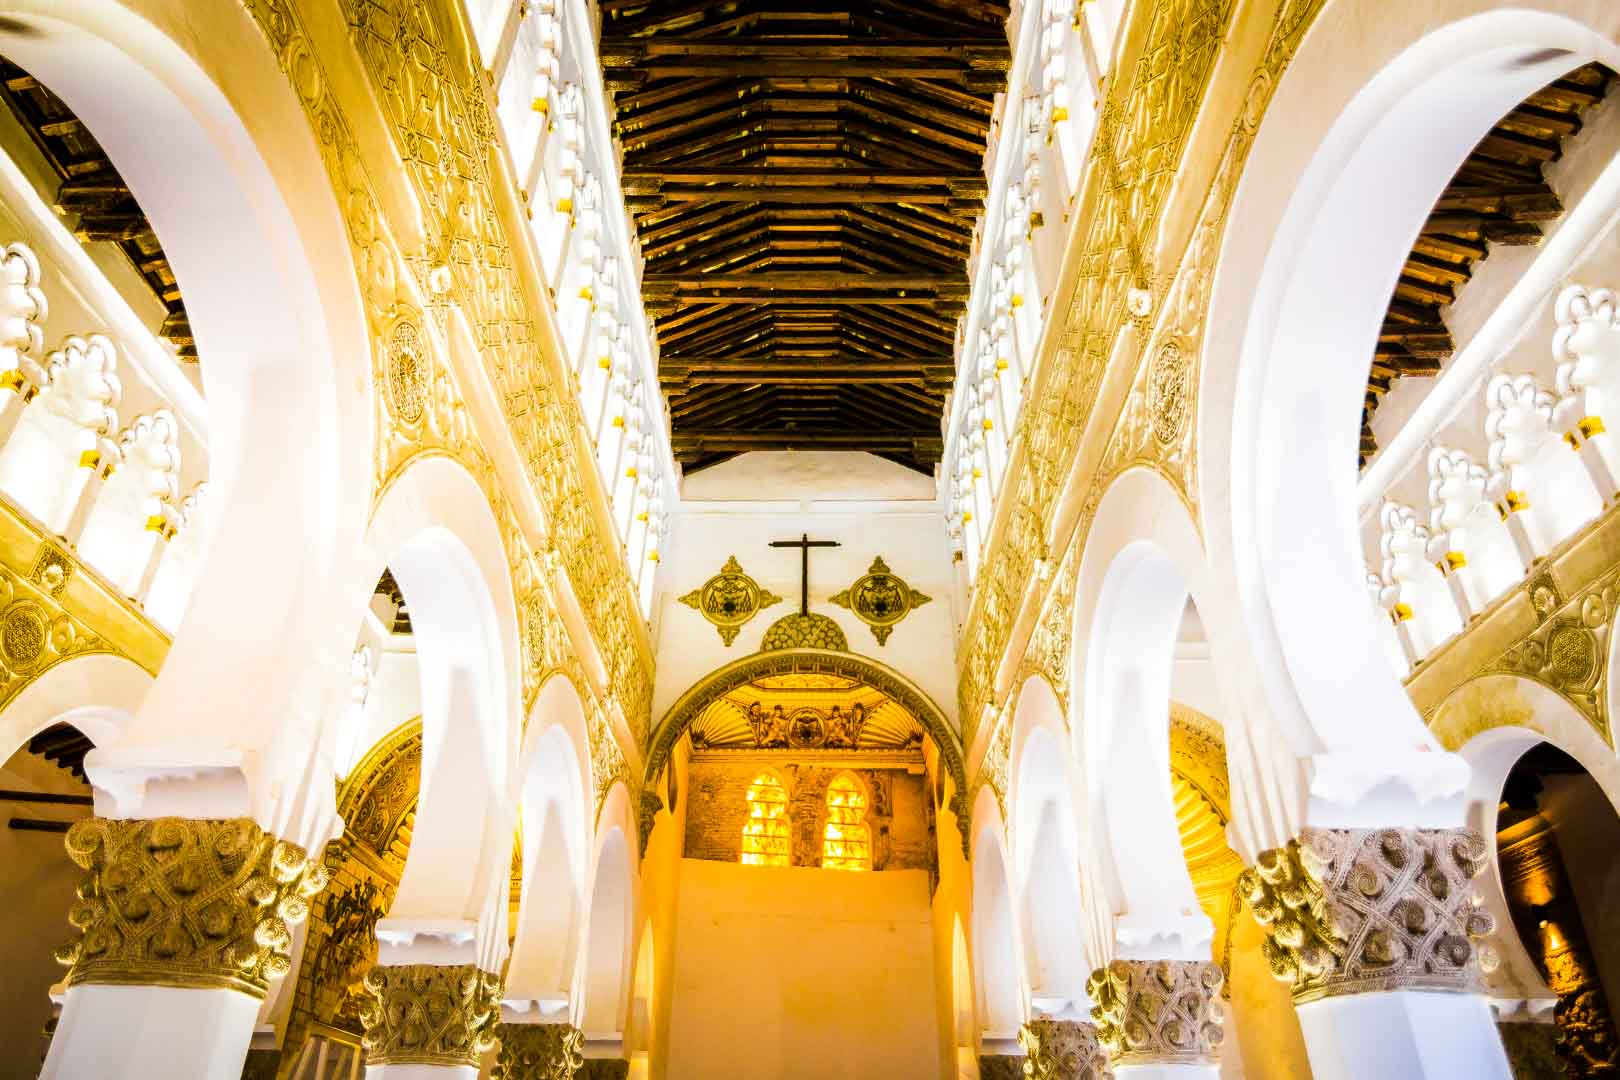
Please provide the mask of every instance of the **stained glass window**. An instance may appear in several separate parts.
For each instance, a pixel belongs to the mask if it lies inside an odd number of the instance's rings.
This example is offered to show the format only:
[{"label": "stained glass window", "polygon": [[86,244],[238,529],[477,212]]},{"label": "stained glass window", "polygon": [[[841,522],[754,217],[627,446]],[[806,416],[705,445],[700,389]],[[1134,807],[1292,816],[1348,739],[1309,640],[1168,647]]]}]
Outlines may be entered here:
[{"label": "stained glass window", "polygon": [[781,780],[772,772],[766,770],[754,778],[746,794],[748,818],[743,827],[742,836],[741,863],[745,865],[768,866],[785,866],[789,864],[789,822],[787,814],[787,796]]},{"label": "stained glass window", "polygon": [[824,833],[822,864],[823,868],[846,870],[867,870],[871,868],[870,828],[864,821],[867,805],[866,795],[855,778],[847,774],[841,774],[832,781],[827,792],[828,815]]}]

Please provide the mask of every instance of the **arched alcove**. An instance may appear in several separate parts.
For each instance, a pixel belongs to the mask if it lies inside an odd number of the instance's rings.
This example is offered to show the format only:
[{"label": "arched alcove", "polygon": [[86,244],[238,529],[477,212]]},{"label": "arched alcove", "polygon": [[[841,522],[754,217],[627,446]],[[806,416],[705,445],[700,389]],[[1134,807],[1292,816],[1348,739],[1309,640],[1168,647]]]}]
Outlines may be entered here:
[{"label": "arched alcove", "polygon": [[[622,1038],[626,1021],[635,899],[632,851],[624,826],[617,822],[603,828],[594,866],[581,964],[576,975],[578,1002],[575,1024],[590,1038]],[[609,796],[623,798],[621,787]]]},{"label": "arched alcove", "polygon": [[1000,816],[994,812],[994,800],[986,790],[975,818],[976,825],[973,858],[971,951],[974,965],[979,1038],[984,1041],[986,1052],[1006,1052],[1012,1046],[1025,1017],[1019,967],[1020,956],[1014,906],[1005,853],[1002,846]]}]

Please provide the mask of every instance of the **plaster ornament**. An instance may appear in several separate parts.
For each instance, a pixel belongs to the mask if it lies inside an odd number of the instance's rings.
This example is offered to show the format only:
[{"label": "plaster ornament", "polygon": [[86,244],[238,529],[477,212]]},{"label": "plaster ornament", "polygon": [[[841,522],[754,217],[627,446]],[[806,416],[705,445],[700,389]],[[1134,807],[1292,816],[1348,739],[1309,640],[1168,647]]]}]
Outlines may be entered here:
[{"label": "plaster ornament", "polygon": [[298,845],[278,839],[247,818],[213,820],[167,817],[142,820],[85,819],[74,824],[65,838],[69,857],[86,872],[69,919],[83,936],[57,951],[57,960],[71,967],[66,984],[141,985],[234,990],[263,1000],[270,982],[290,970],[291,927],[307,918],[310,899],[326,886],[327,872]]},{"label": "plaster ornament", "polygon": [[1308,829],[1284,848],[1266,850],[1239,879],[1239,889],[1268,935],[1263,949],[1274,976],[1289,984],[1296,1003],[1345,994],[1409,990],[1472,992],[1481,969],[1494,969],[1495,953],[1478,942],[1494,928],[1470,882],[1486,865],[1488,850],[1479,833],[1468,829]]},{"label": "plaster ornament", "polygon": [[1494,513],[1486,493],[1490,475],[1485,468],[1477,464],[1467,451],[1435,447],[1430,453],[1428,461],[1430,513],[1429,527],[1434,538],[1445,541],[1448,552],[1466,553],[1470,530],[1489,523]]},{"label": "plaster ornament", "polygon": [[43,330],[41,324],[48,315],[49,308],[46,297],[40,286],[42,275],[37,257],[26,245],[14,242],[0,249],[0,362],[6,363],[8,384],[16,391],[21,387],[12,383],[23,371],[20,361],[22,356],[37,353],[43,348]]},{"label": "plaster ornament", "polygon": [[848,609],[869,626],[880,646],[885,645],[895,626],[914,610],[933,599],[913,588],[891,572],[883,559],[876,556],[867,573],[847,589],[831,597],[830,602]]},{"label": "plaster ornament", "polygon": [[117,375],[117,349],[104,335],[92,334],[87,337],[69,336],[47,359],[45,392],[41,400],[50,412],[75,427],[105,435],[117,427],[116,407],[121,399],[121,384]]},{"label": "plaster ornament", "polygon": [[360,1011],[365,1031],[363,1042],[368,1066],[405,1064],[477,1068],[483,1055],[495,1046],[501,990],[500,978],[471,964],[451,965],[410,964],[373,967],[363,981],[369,994]]},{"label": "plaster ornament", "polygon": [[724,644],[731,646],[741,628],[761,610],[780,602],[784,598],[762,587],[743,570],[733,554],[727,560],[720,572],[711,577],[700,587],[680,597],[679,601],[697,611],[716,628]]},{"label": "plaster ornament", "polygon": [[1614,291],[1606,288],[1591,289],[1579,284],[1571,284],[1560,293],[1555,304],[1556,329],[1552,343],[1553,356],[1558,363],[1556,383],[1560,396],[1582,395],[1587,410],[1579,420],[1592,429],[1582,431],[1588,437],[1604,430],[1603,414],[1608,411],[1612,418],[1620,404],[1620,303]]},{"label": "plaster ornament", "polygon": [[1517,472],[1533,462],[1542,449],[1558,438],[1552,429],[1552,415],[1556,399],[1539,385],[1532,375],[1497,374],[1488,382],[1486,391],[1487,403],[1486,436],[1490,443],[1488,464],[1492,472],[1506,471],[1516,488],[1524,483]]},{"label": "plaster ornament", "polygon": [[584,1064],[583,1050],[584,1036],[578,1028],[568,1024],[554,1023],[534,1024],[500,1023],[497,1029],[500,1044],[497,1059],[491,1074],[492,1080],[571,1080]]},{"label": "plaster ornament", "polygon": [[1097,1026],[1085,1022],[1037,1018],[1031,1020],[1020,1029],[1018,1040],[1026,1055],[1021,1073],[1032,1080],[1111,1080],[1114,1075],[1107,1056],[1099,1040]]},{"label": "plaster ornament", "polygon": [[1202,961],[1116,960],[1092,973],[1085,989],[1094,1003],[1091,1013],[1096,1022],[1097,1035],[1114,1067],[1143,1064],[1216,1064],[1223,1037],[1224,1014],[1218,995],[1225,977],[1219,965]]},{"label": "plaster ornament", "polygon": [[761,641],[760,651],[765,652],[789,649],[812,649],[843,652],[849,651],[847,639],[842,628],[830,617],[816,613],[801,613],[795,612],[778,620],[767,629]]}]

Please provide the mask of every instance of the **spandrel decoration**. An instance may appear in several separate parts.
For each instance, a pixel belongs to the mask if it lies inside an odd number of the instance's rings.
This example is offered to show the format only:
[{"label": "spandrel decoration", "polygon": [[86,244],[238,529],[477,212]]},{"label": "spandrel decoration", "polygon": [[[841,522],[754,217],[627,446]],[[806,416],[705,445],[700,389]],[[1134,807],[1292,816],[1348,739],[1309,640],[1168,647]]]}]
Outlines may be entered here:
[{"label": "spandrel decoration", "polygon": [[719,573],[710,578],[700,587],[680,597],[680,602],[696,610],[716,628],[724,644],[729,647],[734,641],[740,629],[762,609],[781,602],[782,597],[762,587],[743,570],[733,554],[728,559]]},{"label": "spandrel decoration", "polygon": [[866,575],[858,579],[850,588],[831,597],[831,602],[849,609],[869,627],[880,645],[885,645],[894,627],[914,610],[933,599],[908,585],[891,571],[880,555],[874,559]]}]

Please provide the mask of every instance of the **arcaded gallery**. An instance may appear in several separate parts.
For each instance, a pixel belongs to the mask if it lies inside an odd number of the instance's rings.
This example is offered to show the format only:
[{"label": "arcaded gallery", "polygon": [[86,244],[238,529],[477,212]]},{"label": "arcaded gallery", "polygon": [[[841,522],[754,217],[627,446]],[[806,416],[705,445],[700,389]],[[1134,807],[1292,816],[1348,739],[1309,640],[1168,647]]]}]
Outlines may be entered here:
[{"label": "arcaded gallery", "polygon": [[1599,0],[0,0],[0,1080],[1578,1080],[1620,1077],[1620,1]]}]

